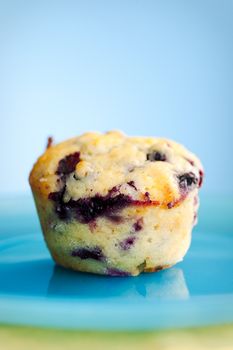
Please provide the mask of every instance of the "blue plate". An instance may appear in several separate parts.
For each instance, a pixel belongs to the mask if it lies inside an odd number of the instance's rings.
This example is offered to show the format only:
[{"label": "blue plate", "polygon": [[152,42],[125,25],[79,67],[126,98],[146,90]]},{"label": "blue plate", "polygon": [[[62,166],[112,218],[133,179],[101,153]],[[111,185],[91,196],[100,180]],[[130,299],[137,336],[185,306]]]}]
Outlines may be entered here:
[{"label": "blue plate", "polygon": [[117,277],[97,276],[69,271],[54,265],[44,243],[32,200],[31,198],[1,198],[0,205],[0,322],[11,324],[25,324],[29,325],[84,329],[116,329],[121,330],[195,326],[233,322],[233,201],[229,198],[213,198],[203,198],[200,214],[200,223],[193,232],[193,239],[191,247],[183,262],[167,270],[151,274],[143,274],[137,277]]}]

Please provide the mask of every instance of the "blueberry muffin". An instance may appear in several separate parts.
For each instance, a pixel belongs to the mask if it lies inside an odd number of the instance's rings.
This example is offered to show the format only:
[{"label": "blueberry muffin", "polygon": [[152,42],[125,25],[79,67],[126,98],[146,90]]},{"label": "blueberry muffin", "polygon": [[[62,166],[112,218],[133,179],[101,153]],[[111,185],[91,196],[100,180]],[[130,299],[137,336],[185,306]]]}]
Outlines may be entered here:
[{"label": "blueberry muffin", "polygon": [[118,131],[112,131],[104,134],[93,132],[87,133],[56,145],[49,143],[46,151],[37,161],[30,174],[30,182],[46,243],[55,262],[59,265],[79,271],[116,276],[138,275],[141,271],[152,272],[167,268],[182,260],[190,245],[192,228],[197,221],[198,199],[198,190],[201,186],[203,177],[203,168],[197,157],[182,146],[170,140],[151,137],[129,137]]}]

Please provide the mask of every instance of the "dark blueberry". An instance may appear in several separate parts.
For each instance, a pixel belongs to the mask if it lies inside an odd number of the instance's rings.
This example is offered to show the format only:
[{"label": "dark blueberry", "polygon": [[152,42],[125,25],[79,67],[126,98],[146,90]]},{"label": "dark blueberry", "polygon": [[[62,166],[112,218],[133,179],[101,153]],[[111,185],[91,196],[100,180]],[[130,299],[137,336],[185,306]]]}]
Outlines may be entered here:
[{"label": "dark blueberry", "polygon": [[128,250],[133,246],[136,239],[136,236],[130,236],[128,237],[124,240],[119,243],[119,244],[121,248],[121,249],[126,250]]},{"label": "dark blueberry", "polygon": [[137,191],[137,187],[135,186],[135,182],[134,181],[130,181],[126,183],[128,184],[128,185],[132,187]]},{"label": "dark blueberry", "polygon": [[55,210],[60,219],[66,219],[71,217],[71,213],[69,208],[64,205],[63,201],[63,197],[65,190],[65,185],[61,190],[56,192],[51,192],[48,197],[48,198],[56,203]]},{"label": "dark blueberry", "polygon": [[50,148],[52,146],[53,142],[53,139],[50,135],[47,140],[47,142],[46,149]]},{"label": "dark blueberry", "polygon": [[115,194],[119,193],[119,187],[121,186],[114,186],[113,188],[109,190],[108,195],[110,197],[114,196]]},{"label": "dark blueberry", "polygon": [[143,227],[143,218],[141,218],[137,220],[133,225],[134,230],[136,231],[140,231]]},{"label": "dark blueberry", "polygon": [[113,221],[120,221],[119,217],[115,214],[120,210],[124,208],[132,203],[132,199],[130,197],[123,194],[119,194],[112,197],[112,190],[105,196],[96,195],[95,197],[83,198],[76,200],[71,200],[65,204],[62,199],[63,193],[61,197],[61,191],[59,192],[50,193],[49,199],[53,200],[56,204],[56,211],[58,215],[61,219],[69,219],[73,217],[80,221],[84,223],[88,223],[94,220],[100,216],[105,216],[109,218]]},{"label": "dark blueberry", "polygon": [[73,216],[72,209],[68,206],[64,205],[61,203],[62,204],[57,204],[56,208],[56,212],[60,219],[63,220],[67,220],[72,218]]},{"label": "dark blueberry", "polygon": [[152,152],[147,154],[147,160],[152,161],[166,161],[167,159],[166,160],[166,155],[158,151],[154,151]]},{"label": "dark blueberry", "polygon": [[146,200],[146,201],[150,201],[150,196],[149,192],[145,192],[144,195],[144,196]]},{"label": "dark blueberry", "polygon": [[190,172],[178,176],[179,184],[180,189],[184,192],[186,192],[193,188],[194,187],[198,184],[198,179],[195,175],[194,173]]},{"label": "dark blueberry", "polygon": [[167,204],[167,208],[170,209],[174,207],[174,202],[170,202]]},{"label": "dark blueberry", "polygon": [[107,275],[112,276],[129,276],[132,275],[128,272],[115,268],[108,268],[107,271]]},{"label": "dark blueberry", "polygon": [[61,190],[56,192],[53,192],[49,193],[48,198],[51,200],[55,202],[59,202],[62,201],[63,196],[64,192],[64,189]]},{"label": "dark blueberry", "polygon": [[114,214],[108,215],[109,214],[105,215],[108,219],[117,224],[119,224],[123,222],[124,220],[122,216],[118,215],[112,215]]},{"label": "dark blueberry", "polygon": [[204,172],[201,170],[199,170],[199,178],[198,187],[200,188],[201,187],[203,182]]},{"label": "dark blueberry", "polygon": [[74,250],[73,250],[71,255],[74,257],[78,257],[83,260],[90,259],[96,260],[99,261],[105,261],[106,259],[103,253],[101,248],[96,246],[97,247],[91,248],[78,248]]},{"label": "dark blueberry", "polygon": [[115,213],[119,210],[127,206],[131,201],[130,197],[122,194],[119,194],[113,197],[109,197],[108,195],[104,197],[96,195],[95,197],[83,199],[79,199],[74,205],[76,208],[77,218],[81,221],[85,223],[90,221],[100,216],[106,216],[114,220],[116,217]]},{"label": "dark blueberry", "polygon": [[74,153],[69,155],[59,161],[58,166],[56,173],[58,175],[67,175],[74,171],[77,164],[80,160],[80,152],[76,152]]}]

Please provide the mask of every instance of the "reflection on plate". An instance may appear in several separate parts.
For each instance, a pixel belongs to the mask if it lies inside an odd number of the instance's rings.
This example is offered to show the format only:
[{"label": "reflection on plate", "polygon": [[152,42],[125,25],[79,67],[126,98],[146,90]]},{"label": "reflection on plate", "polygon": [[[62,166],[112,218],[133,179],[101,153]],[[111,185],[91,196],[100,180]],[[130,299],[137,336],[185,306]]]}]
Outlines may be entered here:
[{"label": "reflection on plate", "polygon": [[[140,299],[155,300],[162,298],[175,299],[173,298],[183,299],[187,298],[189,294],[184,278],[182,270],[178,268],[174,268],[157,273],[156,276],[145,275],[143,279],[131,277],[125,278],[110,278],[106,276],[97,276],[69,271],[57,266],[55,266],[49,285],[48,291],[48,295],[54,297],[61,297],[80,298],[84,299],[87,297],[92,299],[99,298],[121,298],[140,301]],[[93,290],[93,284],[99,288]]]}]

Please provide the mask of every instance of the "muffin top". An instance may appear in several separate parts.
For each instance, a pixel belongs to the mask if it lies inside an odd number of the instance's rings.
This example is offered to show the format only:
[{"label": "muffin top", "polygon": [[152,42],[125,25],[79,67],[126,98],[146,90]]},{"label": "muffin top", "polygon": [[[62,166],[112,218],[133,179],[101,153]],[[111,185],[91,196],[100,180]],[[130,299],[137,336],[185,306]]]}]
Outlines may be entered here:
[{"label": "muffin top", "polygon": [[149,137],[130,137],[118,131],[111,131],[104,134],[94,132],[90,132],[55,145],[50,144],[46,151],[37,161],[30,174],[30,183],[34,192],[55,201],[59,198],[63,203],[71,203],[92,198],[120,198],[143,205],[157,205],[169,209],[179,204],[191,191],[201,186],[203,175],[203,168],[198,158],[181,145],[168,139]]}]

